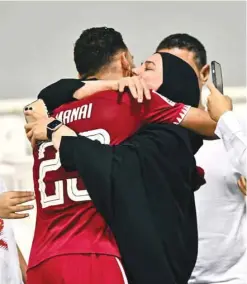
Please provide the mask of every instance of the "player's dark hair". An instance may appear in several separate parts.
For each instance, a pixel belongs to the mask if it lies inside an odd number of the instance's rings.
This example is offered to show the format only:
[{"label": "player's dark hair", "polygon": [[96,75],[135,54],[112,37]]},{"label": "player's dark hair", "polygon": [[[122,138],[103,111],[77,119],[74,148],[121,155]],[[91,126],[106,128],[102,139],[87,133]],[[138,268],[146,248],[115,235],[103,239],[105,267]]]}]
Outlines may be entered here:
[{"label": "player's dark hair", "polygon": [[207,56],[206,51],[203,45],[199,40],[194,37],[190,36],[189,34],[185,34],[177,33],[178,34],[173,34],[167,37],[161,41],[156,50],[156,51],[160,51],[162,49],[170,49],[174,48],[185,49],[194,53],[195,55],[195,60],[198,68],[201,69],[206,63],[207,65]]},{"label": "player's dark hair", "polygon": [[102,27],[96,27],[84,30],[75,44],[74,51],[74,59],[75,63],[78,73],[84,77],[91,76],[95,74],[100,71],[100,69],[110,63],[113,56],[118,52],[122,50],[127,50],[127,48],[120,33],[116,31],[112,28]]}]

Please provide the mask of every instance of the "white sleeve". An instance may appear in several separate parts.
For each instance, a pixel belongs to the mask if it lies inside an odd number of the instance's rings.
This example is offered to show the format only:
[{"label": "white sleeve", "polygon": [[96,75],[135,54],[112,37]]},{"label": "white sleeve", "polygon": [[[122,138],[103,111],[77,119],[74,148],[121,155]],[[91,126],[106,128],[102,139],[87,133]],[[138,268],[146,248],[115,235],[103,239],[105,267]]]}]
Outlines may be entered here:
[{"label": "white sleeve", "polygon": [[[8,283],[8,270],[6,265],[6,261],[5,259],[0,257],[0,283]],[[1,248],[0,248],[1,250],[3,249]]]},{"label": "white sleeve", "polygon": [[247,145],[247,136],[244,131],[236,117],[232,111],[228,111],[221,116],[218,122],[216,127],[215,134],[222,139],[226,150],[229,156],[231,162],[238,172],[245,177],[247,177],[247,155],[246,151]]},{"label": "white sleeve", "polygon": [[4,181],[0,178],[0,194],[7,191]]}]

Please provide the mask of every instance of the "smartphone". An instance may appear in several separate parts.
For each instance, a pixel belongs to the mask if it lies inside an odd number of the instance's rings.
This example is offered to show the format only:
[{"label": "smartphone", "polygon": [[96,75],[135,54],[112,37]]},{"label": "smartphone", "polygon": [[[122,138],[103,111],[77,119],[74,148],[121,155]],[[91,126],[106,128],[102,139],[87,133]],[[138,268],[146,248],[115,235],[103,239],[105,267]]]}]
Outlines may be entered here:
[{"label": "smartphone", "polygon": [[[46,107],[43,101],[39,99],[31,103],[24,107],[23,112],[31,108],[33,112],[34,112],[41,115],[40,116],[44,117],[48,117],[48,115]],[[27,115],[24,113],[25,118],[27,123],[35,122],[37,120],[31,115]]]},{"label": "smartphone", "polygon": [[223,82],[222,69],[220,63],[216,62],[217,61],[212,61],[211,64],[212,76],[212,80],[216,88],[223,94]]},{"label": "smartphone", "polygon": [[[24,107],[23,112],[30,109],[30,107],[32,111],[38,114],[43,117],[48,117],[47,109],[43,101],[39,99],[31,103]],[[31,115],[27,115],[24,113],[25,118],[27,123],[35,122],[37,119]],[[44,142],[47,142],[45,141],[36,141],[36,145],[39,146]]]}]

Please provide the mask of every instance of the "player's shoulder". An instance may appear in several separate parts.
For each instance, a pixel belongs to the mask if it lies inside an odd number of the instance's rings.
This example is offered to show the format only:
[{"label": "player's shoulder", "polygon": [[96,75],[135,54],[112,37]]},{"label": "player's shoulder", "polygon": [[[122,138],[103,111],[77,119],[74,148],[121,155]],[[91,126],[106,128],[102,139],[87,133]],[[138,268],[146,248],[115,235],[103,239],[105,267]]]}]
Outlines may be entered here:
[{"label": "player's shoulder", "polygon": [[94,103],[100,101],[104,101],[106,100],[111,101],[116,103],[118,99],[119,93],[120,92],[112,90],[109,90],[105,91],[101,91],[93,94],[83,99],[79,100],[75,100],[75,101],[64,104],[56,109],[54,110],[53,115],[55,115],[63,111],[64,111],[76,108],[90,103]]},{"label": "player's shoulder", "polygon": [[152,90],[150,90],[151,95],[152,99],[153,99],[165,102],[171,106],[175,106],[176,104],[177,103],[171,100],[165,96],[156,91]]},{"label": "player's shoulder", "polygon": [[132,101],[132,96],[129,91],[119,92],[120,91],[110,90],[108,91],[103,91],[96,93],[91,97],[95,97],[93,98],[98,99],[110,100],[119,103],[124,102],[122,103],[127,103]]}]

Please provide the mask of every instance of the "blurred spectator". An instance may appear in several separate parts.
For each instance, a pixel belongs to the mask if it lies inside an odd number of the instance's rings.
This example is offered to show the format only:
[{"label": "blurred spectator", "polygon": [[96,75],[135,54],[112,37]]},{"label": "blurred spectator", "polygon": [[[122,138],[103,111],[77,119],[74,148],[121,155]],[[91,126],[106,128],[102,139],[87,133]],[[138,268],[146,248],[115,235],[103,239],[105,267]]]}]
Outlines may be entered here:
[{"label": "blurred spectator", "polygon": [[[26,283],[26,272],[27,266],[21,252],[16,244],[14,237],[13,231],[11,227],[10,220],[0,219],[0,284],[19,284]],[[7,192],[4,185],[0,179],[0,218],[23,218],[28,216],[28,214],[20,214],[15,212],[19,212],[33,208],[30,206],[24,206],[20,204],[34,199],[32,192]]]},{"label": "blurred spectator", "polygon": [[27,213],[17,213],[28,210],[33,209],[33,205],[20,205],[26,202],[34,200],[34,192],[30,192],[26,191],[27,192],[21,191],[10,191],[0,190],[0,218],[7,219],[19,219],[24,218],[29,216],[29,214]]}]

